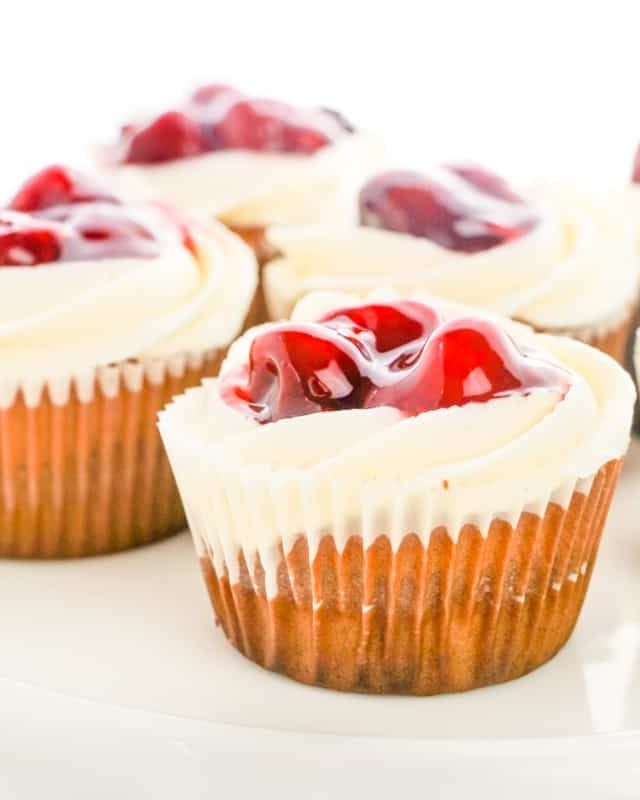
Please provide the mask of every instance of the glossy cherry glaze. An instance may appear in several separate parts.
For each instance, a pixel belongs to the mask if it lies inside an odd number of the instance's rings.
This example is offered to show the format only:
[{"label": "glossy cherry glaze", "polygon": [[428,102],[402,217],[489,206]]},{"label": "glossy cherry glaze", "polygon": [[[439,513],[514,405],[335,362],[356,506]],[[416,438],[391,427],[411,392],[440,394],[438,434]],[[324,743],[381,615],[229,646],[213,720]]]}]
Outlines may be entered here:
[{"label": "glossy cherry glaze", "polygon": [[373,178],[361,190],[359,200],[361,224],[429,239],[445,249],[466,253],[475,253],[492,248],[519,238],[532,230],[538,223],[537,214],[500,177],[478,167],[465,165],[450,165],[441,168],[432,175],[401,171],[384,173]]},{"label": "glossy cherry glaze", "polygon": [[[180,227],[159,209],[139,209],[127,207],[114,195],[98,183],[76,171],[57,165],[46,168],[27,180],[4,211],[0,209],[0,266],[35,266],[61,261],[96,260],[108,258],[151,258],[161,253],[160,226],[163,234],[175,224],[176,236],[180,236]],[[186,230],[182,230],[187,245]]]},{"label": "glossy cherry glaze", "polygon": [[103,202],[110,203],[120,203],[119,199],[110,190],[94,180],[76,170],[60,165],[51,165],[41,170],[26,181],[11,201],[8,207],[12,210],[31,213],[41,211],[56,206],[83,203]]},{"label": "glossy cherry glaze", "polygon": [[16,212],[6,212],[0,211],[0,266],[34,266],[54,262],[60,259],[63,243],[70,233],[64,227],[44,220],[39,220],[29,215]]},{"label": "glossy cherry glaze", "polygon": [[125,125],[121,132],[121,139],[114,155],[115,162],[133,164],[158,164],[209,152],[232,149],[268,153],[292,153],[310,155],[352,131],[352,127],[339,113],[326,109],[303,110],[277,101],[248,97],[231,87],[219,84],[213,84],[197,89],[182,106],[162,114],[145,125]]},{"label": "glossy cherry glaze", "polygon": [[434,309],[418,302],[398,302],[385,304],[365,305],[337,311],[314,323],[283,323],[271,326],[253,340],[248,364],[226,374],[220,381],[220,393],[226,403],[261,423],[318,412],[391,406],[410,416],[433,410],[483,401],[516,393],[526,394],[535,388],[548,388],[564,396],[570,384],[569,373],[540,354],[521,350],[506,332],[488,320],[478,317],[464,317],[443,323]]}]

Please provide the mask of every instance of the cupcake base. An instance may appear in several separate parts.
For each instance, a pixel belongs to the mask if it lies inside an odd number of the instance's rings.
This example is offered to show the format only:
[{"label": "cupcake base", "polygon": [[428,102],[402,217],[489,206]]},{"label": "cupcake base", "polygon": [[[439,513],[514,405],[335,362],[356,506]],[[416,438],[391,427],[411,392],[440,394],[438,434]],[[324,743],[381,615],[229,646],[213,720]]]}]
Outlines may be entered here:
[{"label": "cupcake base", "polygon": [[[227,569],[218,574],[205,544],[194,531],[201,558],[201,565],[215,614],[231,644],[258,664],[307,684],[354,692],[426,695],[467,690],[518,678],[552,658],[570,637],[585,596],[621,462],[612,460],[595,475],[588,494],[575,491],[566,510],[551,502],[542,517],[523,511],[515,527],[500,519],[493,519],[485,538],[474,525],[464,525],[455,542],[443,527],[433,530],[426,547],[417,536],[408,532],[395,553],[387,536],[381,536],[365,549],[361,537],[352,536],[340,553],[331,534],[324,535],[311,561],[307,537],[301,535],[287,554],[280,545],[273,565],[264,565],[257,554],[249,564],[243,552],[238,553],[239,578],[232,583]],[[264,569],[276,569],[276,593],[268,597]]]},{"label": "cupcake base", "polygon": [[610,330],[599,333],[594,333],[586,336],[582,341],[611,356],[619,363],[623,366],[625,365],[625,356],[628,343],[630,339],[633,327],[633,321],[636,314],[635,309],[618,325]]},{"label": "cupcake base", "polygon": [[631,308],[626,310],[615,324],[603,330],[595,328],[565,329],[555,329],[533,328],[538,332],[548,334],[566,336],[583,342],[614,358],[621,366],[626,366],[626,355],[629,341],[636,326],[635,321],[640,313],[640,302]]},{"label": "cupcake base", "polygon": [[184,529],[186,521],[179,495],[155,425],[158,413],[173,396],[218,372],[223,350],[213,350],[193,357],[179,356],[164,362],[128,362],[96,370],[87,379],[72,381],[62,402],[53,387],[46,383],[36,399],[21,387],[10,405],[0,408],[0,557],[51,558],[104,554],[144,544]]}]

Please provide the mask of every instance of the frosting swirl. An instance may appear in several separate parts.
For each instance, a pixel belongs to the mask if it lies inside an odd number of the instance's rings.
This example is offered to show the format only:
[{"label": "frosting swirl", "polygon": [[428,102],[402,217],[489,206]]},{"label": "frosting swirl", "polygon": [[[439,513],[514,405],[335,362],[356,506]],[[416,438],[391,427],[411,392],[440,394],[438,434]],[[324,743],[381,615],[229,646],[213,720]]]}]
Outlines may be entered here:
[{"label": "frosting swirl", "polygon": [[257,270],[253,254],[238,238],[215,222],[193,228],[193,252],[173,234],[163,238],[160,254],[150,258],[107,258],[91,261],[74,260],[32,267],[8,266],[0,268],[0,356],[3,366],[3,382],[45,379],[72,376],[95,367],[132,358],[165,357],[173,354],[226,346],[240,330],[256,287]]},{"label": "frosting swirl", "polygon": [[310,155],[299,155],[291,153],[262,153],[243,150],[221,150],[165,163],[144,165],[125,164],[110,168],[106,174],[122,190],[134,197],[165,200],[185,212],[201,217],[215,216],[233,226],[264,226],[275,223],[300,224],[319,221],[337,221],[350,212],[355,188],[365,175],[372,171],[382,156],[382,146],[372,134],[356,131]]}]

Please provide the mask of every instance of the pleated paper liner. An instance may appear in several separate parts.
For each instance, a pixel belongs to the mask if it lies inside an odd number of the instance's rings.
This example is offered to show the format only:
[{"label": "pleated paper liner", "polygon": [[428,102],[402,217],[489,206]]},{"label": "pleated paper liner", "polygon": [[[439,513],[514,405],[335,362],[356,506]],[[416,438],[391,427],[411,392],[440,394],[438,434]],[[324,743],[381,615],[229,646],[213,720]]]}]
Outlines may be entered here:
[{"label": "pleated paper liner", "polygon": [[[311,562],[308,539],[301,534],[287,553],[280,543],[273,564],[263,564],[257,554],[248,560],[241,550],[232,569],[211,553],[197,529],[193,530],[208,591],[217,618],[230,642],[255,663],[305,683],[345,691],[426,695],[467,690],[520,677],[551,659],[569,638],[578,617],[590,578],[621,462],[613,460],[602,467],[587,488],[577,483],[566,509],[551,501],[541,516],[523,510],[514,526],[500,518],[493,519],[484,538],[475,525],[463,525],[455,542],[443,526],[433,530],[425,547],[419,537],[408,532],[394,553],[388,536],[380,536],[366,549],[360,536],[351,536],[339,552],[331,535],[324,535]],[[275,592],[267,590],[273,583],[266,571],[275,569]]]},{"label": "pleated paper liner", "polygon": [[64,386],[20,387],[0,405],[0,556],[34,558],[85,556],[117,551],[154,541],[183,529],[186,523],[183,508],[156,426],[157,414],[173,396],[218,372],[223,350],[212,350],[205,353],[143,363],[133,361],[98,369]]},{"label": "pleated paper liner", "polygon": [[565,335],[583,342],[605,353],[613,358],[620,364],[629,369],[626,355],[631,338],[636,326],[636,320],[640,318],[640,301],[635,301],[633,305],[625,309],[618,320],[605,328],[561,329],[549,329],[535,328],[540,332],[556,335]]}]

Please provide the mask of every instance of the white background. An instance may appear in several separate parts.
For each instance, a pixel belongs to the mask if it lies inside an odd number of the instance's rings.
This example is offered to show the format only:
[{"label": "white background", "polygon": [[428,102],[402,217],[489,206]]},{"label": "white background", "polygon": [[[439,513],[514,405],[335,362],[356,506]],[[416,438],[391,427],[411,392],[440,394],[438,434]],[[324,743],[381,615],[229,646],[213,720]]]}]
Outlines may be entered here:
[{"label": "white background", "polygon": [[74,2],[62,0],[0,0],[0,197],[10,194],[21,177],[47,160],[85,161],[87,142],[112,139],[120,122],[136,109],[171,106],[186,90],[203,81],[228,81],[250,92],[299,103],[332,105],[358,123],[381,129],[390,143],[396,165],[410,167],[445,158],[472,158],[515,179],[558,173],[577,175],[586,180],[624,181],[640,131],[640,4],[636,1],[496,0],[388,0],[384,2],[349,0],[205,0]]}]

